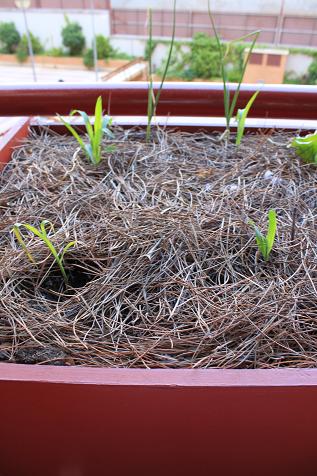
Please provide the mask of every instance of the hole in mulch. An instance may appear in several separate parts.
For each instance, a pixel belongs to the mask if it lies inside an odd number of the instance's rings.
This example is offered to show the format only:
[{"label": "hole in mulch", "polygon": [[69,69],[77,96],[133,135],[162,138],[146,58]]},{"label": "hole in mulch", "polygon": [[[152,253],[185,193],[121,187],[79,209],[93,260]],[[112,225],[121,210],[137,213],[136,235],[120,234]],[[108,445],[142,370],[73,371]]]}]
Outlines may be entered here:
[{"label": "hole in mulch", "polygon": [[91,282],[94,278],[93,270],[96,265],[89,263],[84,266],[75,262],[68,262],[65,268],[68,277],[68,281],[66,284],[59,268],[55,264],[42,279],[40,275],[37,281],[28,278],[20,282],[17,288],[17,292],[22,291],[26,291],[28,295],[38,295],[52,302],[63,301],[77,294],[79,290]]}]

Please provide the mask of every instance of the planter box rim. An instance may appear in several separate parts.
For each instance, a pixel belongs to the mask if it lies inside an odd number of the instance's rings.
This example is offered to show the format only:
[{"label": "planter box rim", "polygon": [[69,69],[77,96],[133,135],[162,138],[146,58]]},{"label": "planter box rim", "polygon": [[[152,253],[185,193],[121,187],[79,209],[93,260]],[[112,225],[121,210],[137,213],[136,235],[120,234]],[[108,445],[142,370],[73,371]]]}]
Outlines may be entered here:
[{"label": "planter box rim", "polygon": [[[317,386],[317,368],[254,369],[153,369],[136,369],[68,366],[58,367],[47,365],[31,365],[8,363],[0,363],[0,381],[37,382],[86,384],[107,385],[152,385],[214,387],[253,387],[272,386],[276,387],[295,386]],[[6,88],[12,91],[21,91],[29,95],[29,99],[32,101],[32,92],[42,90],[42,86],[24,86],[20,88],[15,85],[0,86],[0,107],[5,95]],[[93,91],[123,89],[127,90],[127,84],[117,84],[101,85],[97,84],[84,86],[84,89]],[[200,90],[209,91],[210,87],[203,83],[197,89],[197,83],[189,85],[185,83],[185,88],[177,88],[178,84],[170,83],[172,90]],[[46,86],[50,92],[59,90],[66,93],[73,87],[69,84],[60,86]],[[300,86],[297,90],[317,93],[317,86],[305,87]],[[146,83],[134,83],[134,89],[146,90]],[[279,91],[281,86],[267,87],[269,91]],[[21,117],[21,127],[26,125],[27,119]],[[213,91],[221,92],[221,85],[216,85]],[[316,126],[316,121],[305,121],[312,126]],[[76,90],[82,90],[83,86],[76,84]],[[282,88],[284,92],[289,90],[289,84]],[[250,85],[243,85],[246,91]],[[10,141],[14,134],[10,131]],[[251,85],[254,90],[258,85]],[[195,117],[196,121],[202,118]],[[297,120],[293,122],[301,122]]]},{"label": "planter box rim", "polygon": [[179,387],[302,387],[317,386],[317,368],[291,368],[269,369],[146,369],[66,366],[39,365],[7,363],[0,363],[0,383],[7,381],[61,384],[132,386]]},{"label": "planter box rim", "polygon": [[[152,120],[152,124],[163,128],[194,132],[200,130],[209,131],[218,130],[223,131],[226,126],[226,118],[216,117],[180,116],[157,116]],[[245,131],[251,131],[255,132],[261,129],[268,130],[275,130],[280,129],[284,131],[313,131],[317,129],[317,120],[284,119],[271,119],[247,118],[245,122]],[[114,115],[112,118],[112,125],[126,128],[133,127],[145,128],[147,125],[147,116],[118,116]],[[67,133],[66,128],[60,123],[55,120],[45,117],[37,116],[32,119],[30,123],[31,127],[39,128],[41,127],[47,127]],[[79,117],[72,117],[71,124],[80,127],[84,127],[84,121]],[[236,132],[237,126],[235,119],[231,125],[231,130]]]},{"label": "planter box rim", "polygon": [[[42,90],[85,90],[119,90],[123,89],[140,90],[147,88],[148,83],[145,81],[130,81],[128,82],[80,83],[76,82],[58,83],[47,82],[39,83],[23,84],[1,83],[0,87],[0,91],[11,90],[23,90],[27,91]],[[294,92],[311,93],[317,93],[317,85],[270,84],[264,84],[262,85],[250,83],[242,83],[240,89],[242,91],[255,91],[260,90],[260,92],[277,92],[290,93]],[[166,81],[162,89],[175,90],[202,90],[206,91],[213,90],[222,91],[223,87],[222,82],[198,82]],[[235,90],[238,83],[229,83],[229,88]],[[161,82],[155,81],[153,85],[155,89],[159,88]]]},{"label": "planter box rim", "polygon": [[[74,108],[86,111],[89,114],[93,114],[95,102],[98,96],[102,94],[104,110],[113,116],[123,115],[138,116],[147,116],[148,84],[144,82],[108,83],[80,84],[64,83],[29,85],[0,85],[0,110],[2,116],[41,115],[51,116],[57,114],[66,115]],[[165,83],[157,110],[157,116],[224,117],[223,92],[221,83]],[[261,91],[249,113],[249,118],[316,120],[316,110],[317,86],[266,85],[261,87]],[[259,89],[257,85],[244,84],[241,88],[236,108],[244,108],[254,91]],[[229,87],[234,91],[238,85],[233,84]]]}]

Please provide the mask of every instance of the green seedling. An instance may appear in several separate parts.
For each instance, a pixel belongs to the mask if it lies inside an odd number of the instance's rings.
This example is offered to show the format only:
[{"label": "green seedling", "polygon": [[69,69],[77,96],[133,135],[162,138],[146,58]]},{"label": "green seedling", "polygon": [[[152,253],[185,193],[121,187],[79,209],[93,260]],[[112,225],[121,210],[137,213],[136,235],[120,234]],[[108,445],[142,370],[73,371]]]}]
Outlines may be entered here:
[{"label": "green seedling", "polygon": [[[114,137],[109,127],[112,123],[112,118],[108,116],[103,116],[102,105],[102,98],[100,95],[96,101],[94,123],[92,124],[89,117],[86,112],[78,110],[71,111],[70,116],[73,116],[78,113],[84,121],[85,126],[88,139],[89,139],[88,143],[85,142],[72,125],[59,115],[58,116],[61,121],[74,137],[87,157],[90,162],[95,165],[99,164],[102,158],[102,154],[101,143],[104,135],[107,135],[110,139]],[[109,152],[113,150],[112,148],[107,148]]]},{"label": "green seedling", "polygon": [[39,229],[31,225],[24,223],[16,223],[13,227],[12,231],[13,231],[18,241],[28,258],[30,262],[35,263],[35,261],[32,255],[29,251],[20,232],[20,228],[23,227],[34,235],[41,239],[48,249],[59,267],[63,276],[65,283],[69,282],[67,276],[63,263],[65,254],[70,248],[76,244],[76,241],[69,242],[62,250],[61,253],[57,251],[47,234],[47,226],[49,231],[54,231],[54,227],[52,223],[47,220],[43,220],[40,224]]},{"label": "green seedling", "polygon": [[[216,41],[217,47],[220,57],[220,64],[224,95],[224,110],[226,122],[226,127],[225,136],[228,136],[230,132],[230,124],[236,105],[239,96],[241,85],[246,68],[260,32],[259,30],[249,33],[227,43],[226,49],[224,49],[217,31],[210,6],[210,0],[208,0],[208,10],[209,16]],[[232,99],[231,99],[226,70],[226,60],[232,44],[243,41],[250,38],[253,38],[248,53],[244,62],[238,84]]]},{"label": "green seedling", "polygon": [[169,66],[171,60],[175,37],[176,23],[176,0],[174,0],[173,9],[173,24],[172,35],[169,49],[166,63],[164,68],[162,77],[160,85],[156,94],[154,93],[153,80],[153,67],[152,62],[153,46],[152,23],[152,9],[149,9],[148,14],[148,32],[149,36],[148,41],[149,52],[148,63],[148,90],[147,113],[147,120],[146,139],[147,143],[150,139],[151,133],[151,126],[153,118],[156,114],[156,110],[158,105],[162,89],[164,85]]},{"label": "green seedling", "polygon": [[258,248],[263,257],[265,261],[268,261],[270,254],[272,250],[276,234],[277,226],[277,219],[275,210],[271,209],[268,213],[268,231],[265,237],[262,233],[252,220],[249,221],[249,224],[253,226],[255,232],[255,236]]},{"label": "green seedling", "polygon": [[298,137],[294,138],[290,145],[290,146],[295,148],[296,152],[306,163],[310,163],[317,164],[317,129],[313,134],[309,134],[303,137]]},{"label": "green seedling", "polygon": [[243,135],[244,135],[245,123],[247,116],[252,105],[260,91],[256,91],[252,96],[244,109],[238,109],[236,119],[238,125],[237,128],[236,142],[235,142],[237,146],[240,145]]}]

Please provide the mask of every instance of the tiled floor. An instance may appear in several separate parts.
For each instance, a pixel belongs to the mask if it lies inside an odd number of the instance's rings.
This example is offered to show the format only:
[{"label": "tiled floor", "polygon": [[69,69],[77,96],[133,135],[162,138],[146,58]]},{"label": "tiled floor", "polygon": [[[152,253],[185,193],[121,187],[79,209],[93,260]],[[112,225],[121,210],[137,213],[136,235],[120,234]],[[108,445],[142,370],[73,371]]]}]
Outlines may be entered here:
[{"label": "tiled floor", "polygon": [[[95,82],[96,80],[94,71],[82,70],[61,69],[36,67],[37,79],[39,83],[55,83],[61,79],[66,82]],[[0,64],[0,83],[12,84],[17,83],[33,83],[34,81],[31,67],[27,66],[12,66]],[[104,71],[99,73],[100,78],[106,73]]]}]

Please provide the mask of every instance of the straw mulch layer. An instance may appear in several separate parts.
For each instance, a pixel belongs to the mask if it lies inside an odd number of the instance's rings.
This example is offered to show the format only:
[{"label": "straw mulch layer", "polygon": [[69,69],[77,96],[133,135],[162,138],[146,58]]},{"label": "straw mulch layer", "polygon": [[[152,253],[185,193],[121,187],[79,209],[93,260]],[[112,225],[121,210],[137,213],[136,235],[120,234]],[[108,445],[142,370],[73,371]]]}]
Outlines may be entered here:
[{"label": "straw mulch layer", "polygon": [[[162,368],[230,368],[315,367],[317,363],[317,290],[316,167],[302,163],[287,146],[289,138],[281,133],[246,137],[238,151],[233,144],[221,142],[216,135],[156,132],[152,142],[146,145],[143,131],[120,131],[116,132],[116,152],[106,155],[100,166],[89,165],[72,138],[47,133],[31,137],[14,153],[14,157],[0,177],[0,360],[14,362],[121,367]],[[38,226],[43,219],[53,222],[56,230],[50,236],[58,250],[73,239],[78,244],[66,254],[65,265],[70,277],[69,287],[64,285],[59,269],[41,241],[23,230],[24,238],[37,264],[30,263],[11,231],[13,223],[20,222]],[[252,219],[266,232],[267,211],[273,207],[278,213],[278,231],[275,247],[267,264],[258,253],[253,231],[247,220]]]}]

